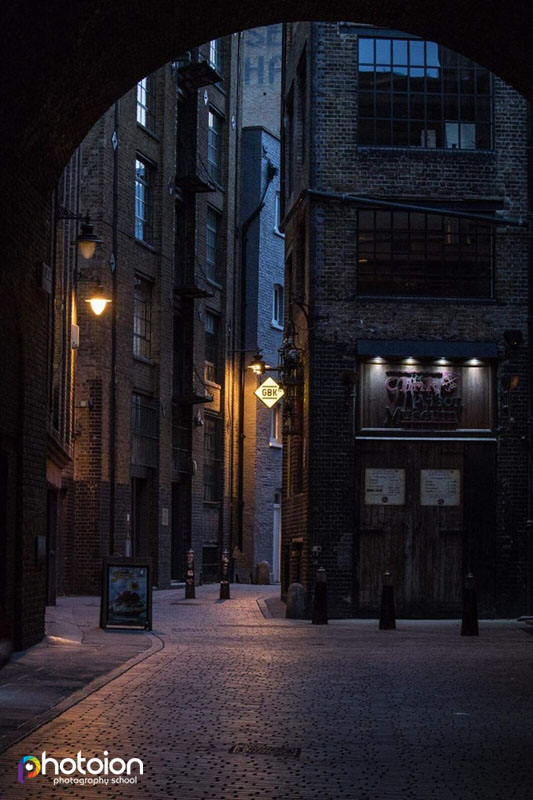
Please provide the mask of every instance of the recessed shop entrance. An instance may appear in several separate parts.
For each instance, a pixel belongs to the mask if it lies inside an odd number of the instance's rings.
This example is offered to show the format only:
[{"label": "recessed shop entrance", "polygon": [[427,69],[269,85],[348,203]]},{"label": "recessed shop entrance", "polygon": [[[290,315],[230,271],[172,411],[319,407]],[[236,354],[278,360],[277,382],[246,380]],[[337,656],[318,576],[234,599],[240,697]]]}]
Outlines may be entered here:
[{"label": "recessed shop entrance", "polygon": [[495,515],[495,463],[493,443],[444,440],[426,441],[401,440],[360,442],[358,449],[357,489],[359,501],[359,523],[357,536],[360,612],[379,609],[383,572],[388,569],[392,573],[397,613],[409,616],[457,616],[461,609],[463,575],[468,571],[475,571],[483,597],[483,607],[490,609],[491,586],[487,584],[490,567]]}]

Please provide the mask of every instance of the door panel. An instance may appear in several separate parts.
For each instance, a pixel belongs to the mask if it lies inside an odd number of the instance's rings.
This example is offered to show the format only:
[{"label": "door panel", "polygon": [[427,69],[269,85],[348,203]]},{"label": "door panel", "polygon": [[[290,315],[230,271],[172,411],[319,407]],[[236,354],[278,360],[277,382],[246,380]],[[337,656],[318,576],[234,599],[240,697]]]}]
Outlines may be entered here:
[{"label": "door panel", "polygon": [[[463,442],[376,441],[361,443],[359,448],[357,486],[360,508],[358,537],[359,543],[359,603],[362,611],[379,610],[383,572],[388,569],[392,573],[397,612],[406,615],[436,616],[456,615],[460,609],[463,553]],[[365,472],[369,470],[403,470],[405,490],[404,504],[392,505],[385,496],[382,503],[376,502],[365,502]],[[453,491],[458,485],[460,490],[456,498]]]}]

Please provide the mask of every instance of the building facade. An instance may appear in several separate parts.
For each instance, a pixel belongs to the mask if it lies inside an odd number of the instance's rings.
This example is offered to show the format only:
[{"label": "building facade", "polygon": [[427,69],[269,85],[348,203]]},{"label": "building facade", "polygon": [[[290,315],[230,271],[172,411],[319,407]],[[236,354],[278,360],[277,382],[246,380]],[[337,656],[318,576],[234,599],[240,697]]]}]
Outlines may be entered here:
[{"label": "building facade", "polygon": [[284,34],[284,228],[286,235],[286,327],[297,357],[296,388],[285,415],[282,582],[284,590],[296,579],[305,585],[310,605],[317,567],[326,567],[332,616],[375,615],[379,608],[383,572],[391,571],[398,613],[408,616],[448,616],[460,614],[464,575],[475,574],[480,612],[486,616],[523,614],[530,602],[529,548],[528,363],[527,125],[527,102],[506,84],[472,61],[439,45],[403,33],[342,23],[287,24]]},{"label": "building facade", "polygon": [[[233,432],[230,421],[231,368],[226,369],[226,353],[231,347],[233,311],[235,196],[227,187],[235,172],[236,116],[236,40],[230,37],[203,45],[141,80],[102,117],[79,148],[62,179],[60,191],[70,191],[68,208],[89,210],[100,240],[93,258],[82,263],[67,246],[75,221],[59,222],[67,261],[58,274],[72,277],[73,289],[63,281],[53,283],[56,295],[73,299],[55,303],[59,316],[51,349],[52,368],[49,460],[48,601],[53,602],[55,593],[99,593],[102,558],[109,554],[152,558],[155,585],[164,589],[184,577],[186,553],[192,547],[196,554],[197,580],[218,580],[220,556],[230,543],[230,464]],[[96,295],[108,301],[100,315],[95,316],[88,301]],[[76,322],[76,341],[65,342],[71,323]],[[63,437],[63,463],[57,458],[59,431]],[[58,264],[64,250],[55,244]]]},{"label": "building facade", "polygon": [[281,36],[283,26],[275,25],[247,31],[242,34],[243,63],[242,72],[242,129],[240,149],[240,248],[242,321],[241,364],[242,414],[241,481],[238,492],[242,507],[233,553],[235,578],[242,582],[255,581],[258,563],[269,563],[271,581],[278,582],[280,578],[282,448],[282,405],[279,401],[269,409],[254,393],[267,376],[278,380],[277,370],[259,377],[246,366],[259,350],[265,362],[273,368],[278,365],[278,351],[282,344],[284,311],[284,237],[279,229],[280,193]]}]

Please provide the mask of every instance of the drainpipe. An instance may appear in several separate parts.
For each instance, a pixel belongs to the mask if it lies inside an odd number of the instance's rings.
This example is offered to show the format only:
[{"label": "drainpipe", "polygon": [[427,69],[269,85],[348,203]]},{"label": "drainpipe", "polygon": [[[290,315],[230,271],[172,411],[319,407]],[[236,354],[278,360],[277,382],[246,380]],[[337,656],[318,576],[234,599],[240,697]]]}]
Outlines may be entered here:
[{"label": "drainpipe", "polygon": [[110,258],[110,267],[112,275],[112,296],[111,345],[111,365],[109,423],[109,479],[110,483],[109,520],[109,554],[113,555],[115,550],[116,466],[116,355],[117,333],[117,285],[116,268],[118,245],[118,188],[119,166],[119,101],[114,105],[114,130],[112,139],[113,153],[112,241],[112,252]]}]

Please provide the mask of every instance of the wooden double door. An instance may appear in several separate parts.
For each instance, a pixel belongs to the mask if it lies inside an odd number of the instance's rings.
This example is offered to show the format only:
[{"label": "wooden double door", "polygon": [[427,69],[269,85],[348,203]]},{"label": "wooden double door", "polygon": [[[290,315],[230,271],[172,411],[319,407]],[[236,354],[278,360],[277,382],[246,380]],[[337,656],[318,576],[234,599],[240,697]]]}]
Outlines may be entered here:
[{"label": "wooden double door", "polygon": [[361,613],[379,610],[383,571],[388,570],[392,573],[397,613],[404,616],[437,617],[457,616],[461,610],[463,576],[469,570],[475,571],[482,585],[483,603],[490,603],[492,545],[494,538],[495,503],[495,463],[493,445],[488,442],[388,440],[362,440],[357,443],[357,484],[359,523],[356,533],[356,573],[358,580],[359,606]]}]

